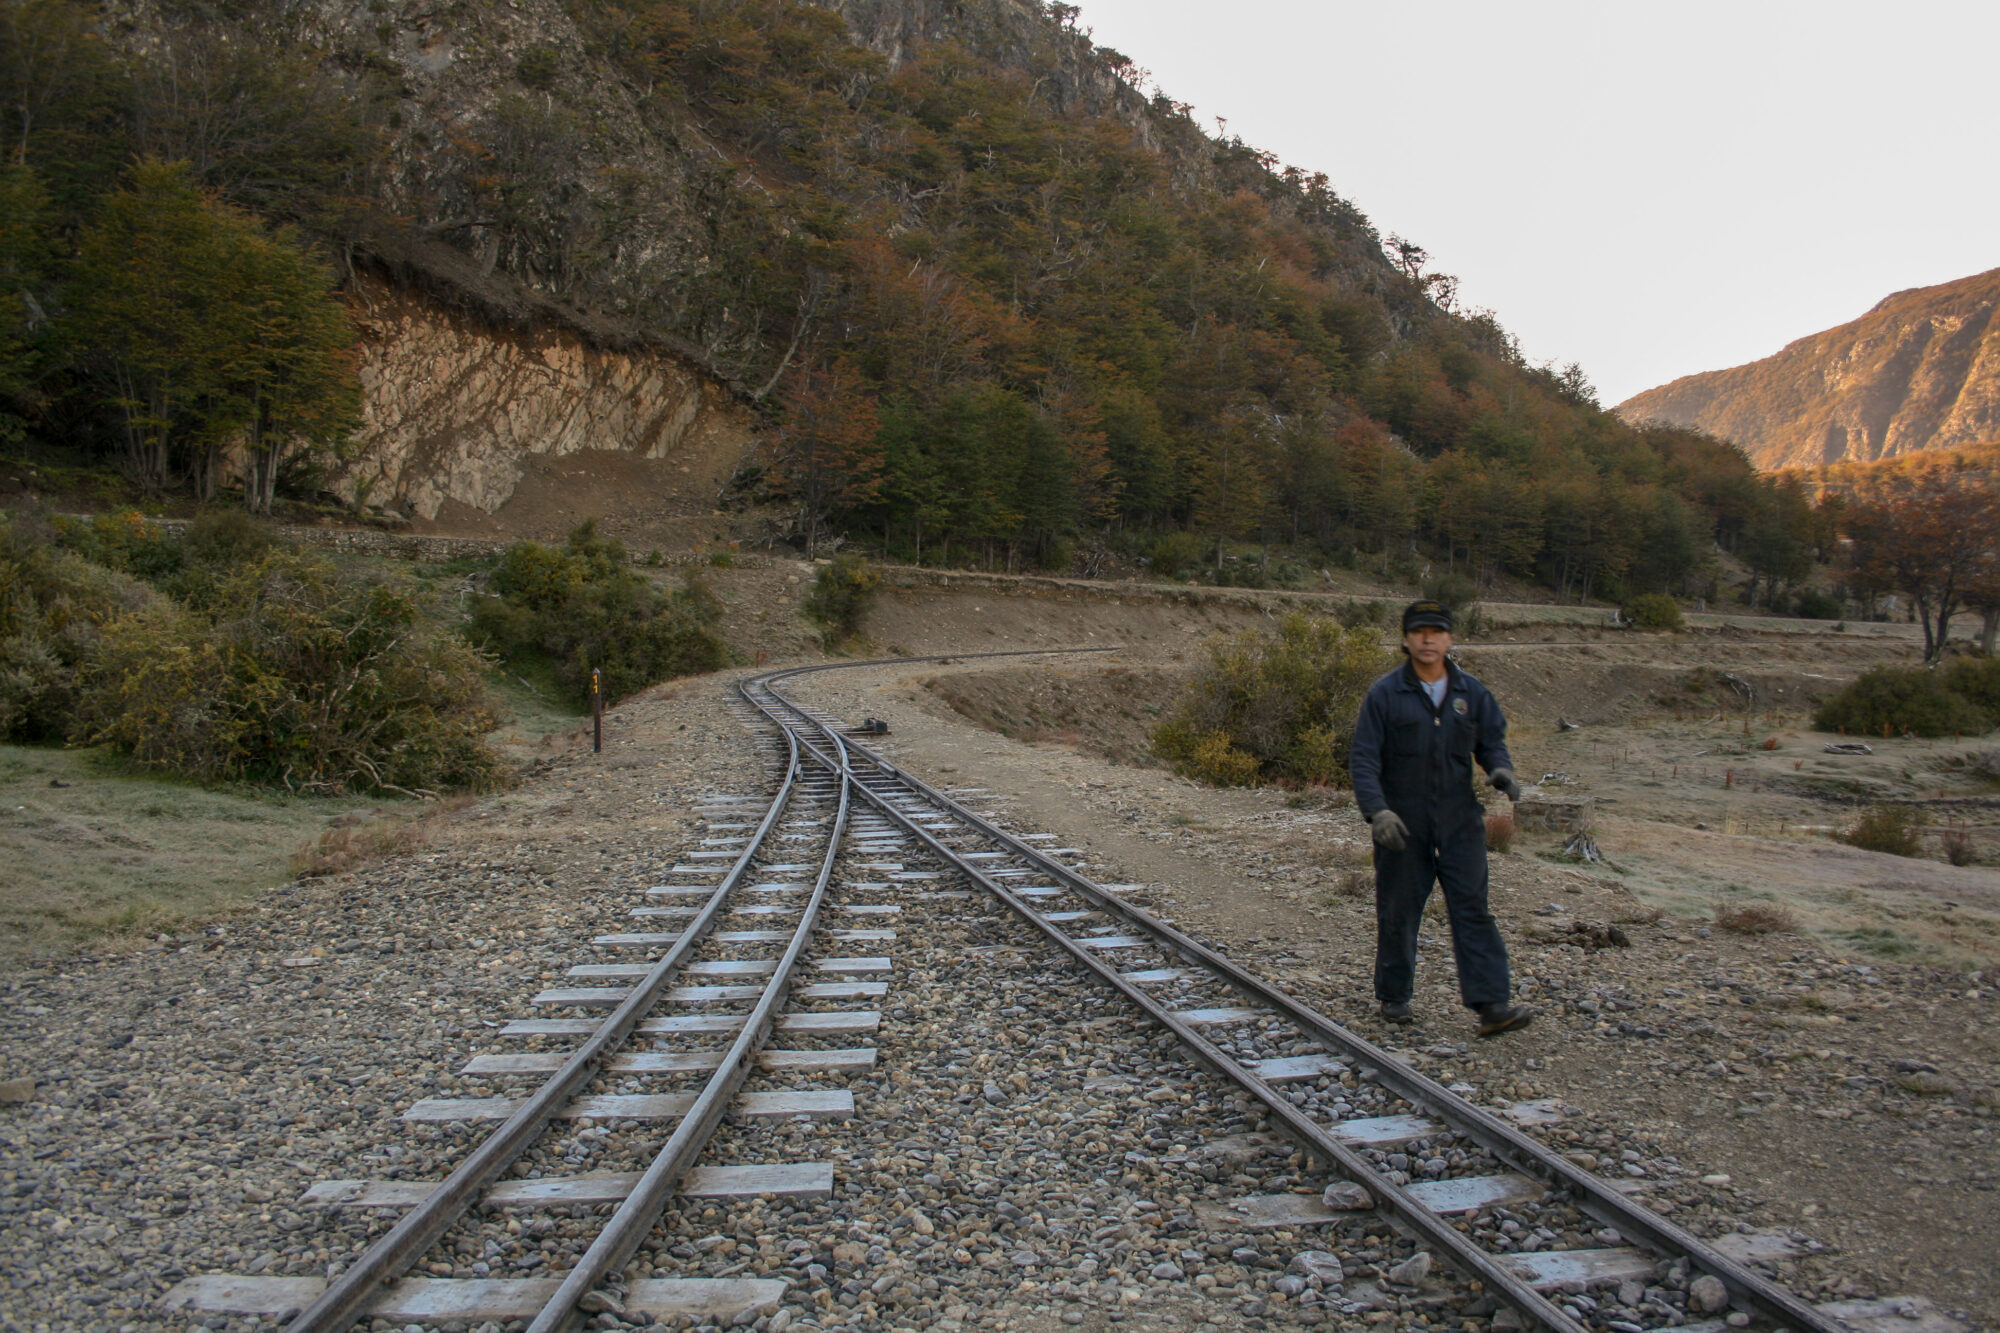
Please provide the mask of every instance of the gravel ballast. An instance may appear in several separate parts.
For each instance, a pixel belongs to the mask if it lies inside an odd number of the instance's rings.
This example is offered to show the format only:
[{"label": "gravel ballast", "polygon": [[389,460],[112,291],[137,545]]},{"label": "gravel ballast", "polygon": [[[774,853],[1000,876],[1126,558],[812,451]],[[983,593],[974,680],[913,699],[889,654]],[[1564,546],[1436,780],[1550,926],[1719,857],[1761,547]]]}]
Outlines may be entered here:
[{"label": "gravel ballast", "polygon": [[[0,1074],[36,1082],[27,1100],[0,1107],[0,1329],[269,1328],[271,1320],[162,1314],[156,1298],[183,1275],[208,1272],[326,1276],[392,1223],[392,1214],[294,1209],[291,1202],[316,1179],[439,1179],[485,1128],[400,1121],[414,1100],[520,1093],[528,1084],[459,1075],[470,1055],[539,1046],[495,1039],[495,1029],[578,963],[637,960],[590,946],[593,934],[637,929],[628,910],[720,821],[692,808],[702,793],[763,793],[766,767],[712,677],[648,695],[608,714],[606,753],[571,750],[540,767],[520,789],[454,816],[434,851],[274,891],[251,913],[129,958],[79,958],[25,972],[0,997]],[[842,864],[826,924],[892,927],[894,942],[816,947],[818,955],[888,954],[894,962],[875,1037],[773,1041],[773,1047],[878,1045],[875,1069],[860,1075],[757,1075],[748,1090],[847,1087],[857,1100],[853,1120],[727,1122],[711,1143],[708,1162],[833,1162],[836,1188],[827,1201],[680,1202],[627,1270],[625,1277],[779,1277],[792,1284],[780,1308],[748,1319],[755,1329],[1135,1327],[1487,1327],[1496,1305],[1366,1212],[1326,1227],[1250,1231],[1218,1220],[1235,1198],[1325,1187],[1247,1098],[1209,1074],[989,895],[952,878],[885,882],[865,861],[932,870],[913,841],[882,840]],[[1667,1154],[1658,1139],[1572,1110],[1541,1134],[1606,1175],[1644,1181],[1684,1225],[1710,1236],[1738,1225],[1729,1184]],[[454,1231],[429,1272],[437,1276],[559,1275],[600,1223],[580,1209],[475,1215]],[[555,1126],[520,1174],[638,1169],[666,1134],[657,1123],[571,1121]],[[1481,1212],[1467,1224],[1499,1251],[1614,1244],[1565,1203],[1544,1199]],[[1458,1041],[1431,1039],[1407,1058],[1495,1106],[1545,1091]],[[1595,1321],[1685,1319],[1706,1297],[1682,1274],[1584,1298]],[[1286,1088],[1293,1102],[1324,1120],[1411,1111],[1352,1069]],[[1441,1134],[1370,1158],[1408,1181],[1491,1174],[1497,1165],[1474,1146]],[[1244,1060],[1297,1054],[1287,1028],[1247,1025],[1211,1034]],[[650,1311],[608,1307],[591,1316],[598,1327],[646,1327]],[[1838,1273],[1809,1258],[1782,1274],[1829,1291]],[[662,1092],[693,1084],[606,1078],[594,1092]],[[893,918],[839,921],[833,907],[894,903]],[[1198,985],[1167,997],[1177,1006],[1223,1002]],[[861,1009],[849,1001],[800,1001],[792,1009]],[[1120,967],[1163,963],[1139,950],[1121,955]]]}]

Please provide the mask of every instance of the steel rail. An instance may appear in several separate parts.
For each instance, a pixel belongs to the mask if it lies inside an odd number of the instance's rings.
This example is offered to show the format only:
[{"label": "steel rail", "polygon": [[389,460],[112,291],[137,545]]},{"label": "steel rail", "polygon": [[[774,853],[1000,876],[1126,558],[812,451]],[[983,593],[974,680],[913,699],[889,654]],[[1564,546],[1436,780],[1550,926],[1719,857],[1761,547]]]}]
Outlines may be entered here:
[{"label": "steel rail", "polygon": [[[527,1333],[555,1333],[573,1326],[581,1300],[610,1274],[621,1270],[655,1225],[678,1184],[705,1147],[752,1068],[788,995],[797,966],[811,939],[839,856],[850,809],[850,791],[855,785],[842,752],[838,763],[825,764],[839,778],[840,796],[826,852],[811,895],[775,971],[728,1051],[664,1146],[529,1327]],[[769,716],[769,712],[738,683],[739,694]],[[798,743],[787,731],[795,755]]]},{"label": "steel rail", "polygon": [[385,1286],[399,1278],[475,1205],[482,1192],[538,1139],[554,1116],[595,1074],[600,1063],[623,1044],[673,980],[687,958],[721,916],[724,905],[764,843],[793,792],[803,765],[797,740],[787,732],[787,774],[755,833],[702,909],[670,947],[559,1070],[468,1155],[451,1174],[325,1288],[321,1295],[286,1326],[286,1333],[344,1333],[382,1293]]},{"label": "steel rail", "polygon": [[[844,748],[912,792],[999,843],[1092,903],[1139,926],[1170,952],[1221,977],[1233,990],[1287,1018],[1310,1036],[1376,1070],[1375,1080],[1407,1101],[1433,1113],[1450,1128],[1479,1144],[1505,1165],[1572,1193],[1581,1210],[1640,1244],[1673,1258],[1686,1257],[1694,1267],[1719,1279],[1734,1300],[1778,1324],[1813,1333],[1843,1333],[1842,1326],[1755,1271],[1615,1190],[1543,1145],[1163,921],[1108,892],[1063,863],[1017,838],[859,743],[849,741]],[[1199,1051],[1206,1041],[1169,1018],[1158,1005],[1029,907],[882,800],[863,781],[859,785],[889,816],[1025,917]],[[1406,1221],[1396,1202],[1433,1220],[1437,1216],[1409,1199],[1358,1158],[1352,1159],[1366,1174],[1352,1177]],[[1229,1073],[1276,1111],[1280,1122],[1290,1126],[1304,1118],[1251,1072]],[[1573,1321],[1527,1287],[1534,1306],[1516,1307],[1553,1328],[1575,1329]],[[1321,1132],[1300,1143],[1352,1174],[1341,1157],[1321,1150],[1319,1139],[1347,1152]],[[771,673],[766,682],[846,666],[835,664]],[[787,700],[787,706],[815,729],[832,734],[832,730]],[[1505,1269],[1497,1286],[1524,1285]],[[1487,1263],[1474,1265],[1483,1281],[1492,1257],[1474,1250]],[[1471,1243],[1446,1226],[1460,1244],[1443,1246],[1455,1252]]]}]

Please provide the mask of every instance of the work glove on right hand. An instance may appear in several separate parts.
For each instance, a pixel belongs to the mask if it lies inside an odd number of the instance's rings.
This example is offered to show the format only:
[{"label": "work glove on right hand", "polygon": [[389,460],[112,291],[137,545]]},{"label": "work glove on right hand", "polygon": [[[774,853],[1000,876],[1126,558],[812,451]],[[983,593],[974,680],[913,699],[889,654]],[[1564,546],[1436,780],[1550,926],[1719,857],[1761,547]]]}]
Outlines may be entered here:
[{"label": "work glove on right hand", "polygon": [[1373,816],[1370,822],[1373,839],[1380,846],[1391,851],[1401,851],[1406,845],[1409,829],[1393,810],[1385,809]]},{"label": "work glove on right hand", "polygon": [[1489,785],[1503,794],[1512,802],[1519,802],[1521,789],[1515,773],[1512,769],[1503,767],[1493,770],[1489,775],[1487,781]]}]

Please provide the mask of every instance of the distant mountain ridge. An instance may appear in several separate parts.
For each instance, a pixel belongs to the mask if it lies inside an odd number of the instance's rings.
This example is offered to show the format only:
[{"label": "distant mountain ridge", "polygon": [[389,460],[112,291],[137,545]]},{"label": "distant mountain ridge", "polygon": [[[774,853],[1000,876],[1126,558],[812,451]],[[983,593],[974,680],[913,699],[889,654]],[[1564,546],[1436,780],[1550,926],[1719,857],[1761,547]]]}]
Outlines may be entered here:
[{"label": "distant mountain ridge", "polygon": [[1657,422],[1707,431],[1740,445],[1758,468],[1768,470],[1880,459],[2000,439],[2000,268],[1955,281],[1892,293],[1855,321],[1797,340],[1774,355],[1746,365],[1687,376],[1634,396],[1613,409],[1629,422]]}]

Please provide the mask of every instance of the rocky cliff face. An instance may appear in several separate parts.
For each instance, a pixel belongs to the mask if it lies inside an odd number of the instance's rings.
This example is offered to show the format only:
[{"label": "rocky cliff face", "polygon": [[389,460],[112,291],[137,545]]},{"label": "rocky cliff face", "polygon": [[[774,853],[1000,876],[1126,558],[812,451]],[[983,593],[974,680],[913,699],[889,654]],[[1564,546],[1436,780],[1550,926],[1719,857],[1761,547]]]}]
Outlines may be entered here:
[{"label": "rocky cliff face", "polygon": [[1629,421],[1657,421],[1701,429],[1736,442],[1763,469],[1873,460],[2000,438],[2000,268],[1950,283],[1895,293],[1849,324],[1799,340],[1773,356],[1748,365],[1689,376],[1637,395],[1614,409]]},{"label": "rocky cliff face", "polygon": [[491,514],[507,503],[536,459],[603,451],[669,463],[691,494],[712,496],[751,448],[751,415],[709,377],[672,353],[648,349],[607,351],[560,327],[529,333],[506,330],[377,283],[358,284],[351,309],[362,338],[363,423],[355,456],[335,485],[349,498],[429,520],[454,503]]}]

